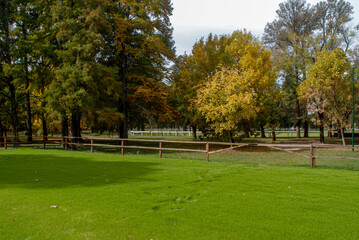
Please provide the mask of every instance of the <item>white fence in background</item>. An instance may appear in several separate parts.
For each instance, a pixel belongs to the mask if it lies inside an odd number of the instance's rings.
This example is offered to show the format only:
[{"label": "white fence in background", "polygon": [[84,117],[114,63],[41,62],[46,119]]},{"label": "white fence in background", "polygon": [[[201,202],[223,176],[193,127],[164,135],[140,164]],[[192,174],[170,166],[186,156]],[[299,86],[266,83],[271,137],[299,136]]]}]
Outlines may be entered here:
[{"label": "white fence in background", "polygon": [[[130,130],[129,133],[129,135],[134,136],[192,136],[192,131],[188,131],[172,130],[156,130],[150,131],[152,130],[142,131],[136,131]],[[197,134],[201,134],[203,132],[197,131]]]},{"label": "white fence in background", "polygon": [[[132,136],[192,136],[193,132],[190,130],[185,131],[177,130],[169,130],[163,129],[165,130],[147,130],[143,131],[135,130],[130,130],[129,129],[128,134]],[[277,129],[275,132],[276,136],[282,137],[286,137],[290,138],[296,137],[296,133],[295,130],[289,129]],[[317,134],[319,138],[319,130],[310,129],[309,134],[310,137],[317,136]],[[265,131],[266,137],[271,137],[271,131]],[[197,131],[197,136],[199,136],[203,133],[201,131]],[[261,131],[257,131],[256,134],[259,138],[260,132]],[[301,134],[303,137],[304,132],[302,129]]]}]

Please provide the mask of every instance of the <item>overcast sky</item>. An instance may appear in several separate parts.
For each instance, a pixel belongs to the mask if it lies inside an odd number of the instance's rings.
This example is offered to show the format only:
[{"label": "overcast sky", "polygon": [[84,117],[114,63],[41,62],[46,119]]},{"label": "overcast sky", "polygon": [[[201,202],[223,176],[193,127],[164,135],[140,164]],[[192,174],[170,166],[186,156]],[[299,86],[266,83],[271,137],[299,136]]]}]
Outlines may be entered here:
[{"label": "overcast sky", "polygon": [[[258,37],[262,36],[266,24],[273,21],[276,16],[276,12],[280,3],[285,0],[172,0],[174,10],[171,20],[174,30],[174,39],[176,43],[177,54],[179,55],[185,52],[190,53],[193,45],[197,40],[204,36],[205,38],[209,33],[222,34],[226,34],[231,33],[235,30],[246,29]],[[359,24],[359,0],[348,0],[354,8],[354,22]],[[307,0],[307,2],[313,5],[321,0]]]}]

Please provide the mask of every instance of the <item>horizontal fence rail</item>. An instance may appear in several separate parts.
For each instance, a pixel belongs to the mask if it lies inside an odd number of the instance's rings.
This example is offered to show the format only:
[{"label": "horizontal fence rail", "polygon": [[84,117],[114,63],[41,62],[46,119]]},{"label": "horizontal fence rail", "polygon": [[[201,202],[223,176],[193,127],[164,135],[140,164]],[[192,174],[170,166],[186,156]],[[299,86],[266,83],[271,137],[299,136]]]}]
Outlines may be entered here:
[{"label": "horizontal fence rail", "polygon": [[[113,138],[91,137],[86,137],[36,136],[32,136],[33,142],[25,141],[21,141],[21,139],[27,139],[27,136],[21,136],[17,137],[9,136],[0,137],[0,145],[3,149],[7,149],[9,145],[13,145],[15,147],[22,145],[41,144],[45,148],[49,145],[58,145],[63,149],[67,150],[72,146],[85,146],[90,147],[92,154],[96,147],[102,147],[117,148],[121,149],[121,154],[125,155],[125,149],[145,149],[158,151],[160,159],[165,151],[192,152],[203,153],[206,155],[206,162],[209,162],[209,158],[210,154],[214,154],[232,150],[244,147],[265,147],[299,156],[310,160],[310,166],[315,169],[315,159],[320,158],[345,159],[350,160],[359,160],[359,158],[331,156],[320,156],[316,155],[316,149],[320,148],[335,149],[359,149],[359,146],[351,147],[353,146],[347,146],[327,144],[284,144],[244,143],[214,142],[192,141],[159,140],[147,139],[135,139]],[[168,147],[163,147],[163,143],[175,143],[183,145],[192,144],[203,145],[203,149],[180,148]],[[139,142],[158,143],[157,147],[153,147],[134,145],[136,146],[126,145],[130,142]],[[222,149],[210,151],[210,145],[221,145],[226,147]],[[310,153],[307,155],[294,151],[308,149]],[[115,144],[111,144],[97,143],[100,141],[108,141],[115,142]]]},{"label": "horizontal fence rail", "polygon": [[46,136],[32,136],[33,141],[21,141],[21,139],[26,139],[29,137],[25,136],[20,136],[16,137],[12,136],[7,136],[1,137],[0,135],[0,144],[4,147],[2,148],[7,149],[8,145],[18,146],[19,145],[24,145],[39,144],[39,143],[43,144],[43,147],[46,148],[48,144],[55,145],[62,144],[63,140],[63,138],[62,137]]}]

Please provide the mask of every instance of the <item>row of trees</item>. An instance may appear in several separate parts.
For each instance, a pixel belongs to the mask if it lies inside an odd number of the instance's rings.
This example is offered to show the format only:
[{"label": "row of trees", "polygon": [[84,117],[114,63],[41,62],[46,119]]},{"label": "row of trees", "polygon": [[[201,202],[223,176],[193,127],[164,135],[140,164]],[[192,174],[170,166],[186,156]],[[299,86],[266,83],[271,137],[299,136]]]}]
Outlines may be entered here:
[{"label": "row of trees", "polygon": [[167,122],[175,116],[173,107],[169,103],[169,87],[162,81],[168,77],[168,64],[175,59],[174,43],[172,37],[172,28],[168,17],[172,14],[172,6],[169,0],[148,1],[126,0],[1,0],[0,8],[0,135],[11,129],[16,138],[21,130],[27,130],[28,140],[32,140],[34,128],[46,136],[49,129],[67,136],[70,127],[72,136],[81,137],[81,126],[85,125],[96,131],[118,131],[121,137],[127,137],[128,127],[146,122]]},{"label": "row of trees", "polygon": [[[174,81],[181,115],[194,129],[199,128],[203,131],[212,129],[223,135],[224,129],[233,141],[233,134],[249,135],[252,129],[262,129],[261,134],[264,138],[264,128],[289,127],[296,126],[298,139],[302,126],[304,129],[304,137],[308,136],[309,125],[314,124],[320,127],[320,140],[324,143],[324,126],[330,129],[336,129],[344,136],[343,129],[348,126],[348,120],[351,114],[352,97],[351,68],[358,63],[358,48],[354,44],[358,39],[356,34],[359,27],[351,25],[353,8],[349,3],[342,0],[327,0],[312,6],[301,0],[287,0],[279,5],[276,19],[266,25],[262,43],[244,31],[222,36],[209,35],[206,39],[202,38],[193,47],[191,54],[182,57],[175,70]],[[272,53],[270,58],[268,49]]]},{"label": "row of trees", "polygon": [[[294,106],[294,125],[297,129],[297,136],[299,137],[301,124],[304,128],[305,132],[304,136],[308,136],[308,124],[310,119],[319,124],[321,132],[320,137],[321,142],[324,142],[324,137],[322,121],[323,116],[328,108],[333,107],[330,103],[327,108],[315,109],[312,107],[313,99],[305,98],[303,92],[309,90],[308,88],[302,88],[302,96],[299,93],[300,85],[308,85],[308,81],[317,81],[318,79],[313,70],[309,71],[312,66],[323,69],[328,76],[321,75],[324,78],[329,79],[333,78],[331,74],[337,74],[335,82],[341,79],[347,82],[345,86],[350,88],[345,90],[339,89],[340,84],[334,86],[329,82],[322,82],[322,87],[326,86],[332,89],[332,94],[351,91],[351,85],[347,84],[350,79],[345,75],[349,72],[349,65],[340,70],[336,69],[329,72],[327,67],[332,68],[333,66],[323,64],[326,55],[331,55],[331,51],[339,51],[343,52],[342,57],[351,58],[354,65],[357,60],[358,48],[354,46],[357,39],[358,26],[354,26],[351,22],[352,20],[353,8],[350,3],[342,0],[332,0],[322,1],[313,6],[309,5],[303,0],[290,0],[280,4],[277,13],[277,19],[272,22],[267,24],[263,38],[266,45],[272,49],[273,55],[276,60],[276,65],[281,75],[283,83],[282,87],[287,96],[289,105]],[[344,125],[333,119],[331,122],[327,122],[326,126],[331,129],[335,126],[338,130],[343,129]],[[346,106],[351,105],[350,99],[347,99]],[[350,115],[346,113],[346,119]],[[323,98],[323,95],[316,97]],[[344,59],[336,59],[340,61]]]},{"label": "row of trees", "polygon": [[351,26],[353,7],[343,0],[327,0],[312,6],[301,0],[287,0],[279,5],[276,19],[266,26],[262,42],[244,30],[221,36],[211,35],[196,42],[191,53],[176,57],[169,16],[173,13],[170,0],[143,1],[133,0],[1,0],[0,5],[0,136],[11,130],[16,138],[21,130],[26,130],[30,142],[35,131],[47,136],[47,131],[60,132],[64,135],[81,136],[81,128],[85,126],[95,132],[114,131],[126,139],[129,128],[164,125],[192,127],[196,138],[196,129],[235,141],[244,136],[249,136],[256,129],[261,129],[261,136],[265,137],[264,128],[274,129],[280,126],[287,127],[296,126],[298,137],[302,126],[306,137],[313,118],[321,130],[321,141],[324,141],[324,126],[344,131],[351,113],[348,107],[351,101],[349,68],[359,59],[358,49],[355,45],[357,27]]}]

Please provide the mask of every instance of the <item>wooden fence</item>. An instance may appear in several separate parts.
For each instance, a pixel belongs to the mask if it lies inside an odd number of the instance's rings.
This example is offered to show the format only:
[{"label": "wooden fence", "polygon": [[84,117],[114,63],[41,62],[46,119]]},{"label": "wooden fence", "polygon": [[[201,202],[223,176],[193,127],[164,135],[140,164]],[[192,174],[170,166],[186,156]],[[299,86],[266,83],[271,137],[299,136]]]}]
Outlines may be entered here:
[{"label": "wooden fence", "polygon": [[[48,144],[53,144],[57,145],[62,144],[63,140],[63,138],[62,137],[42,136],[32,136],[33,141],[29,142],[26,140],[20,141],[23,139],[27,139],[27,136],[22,136],[16,137],[20,140],[16,141],[15,140],[16,138],[12,136],[3,136],[5,137],[0,137],[0,143],[3,148],[6,149],[8,148],[8,145],[13,145],[15,148],[15,146],[37,144],[42,144],[44,148],[46,148]],[[12,141],[9,140],[12,139]]]},{"label": "wooden fence", "polygon": [[[80,138],[70,137],[52,137],[34,136],[32,142],[20,141],[15,142],[13,137],[4,137],[0,137],[0,144],[5,150],[10,145],[16,146],[32,144],[41,144],[46,149],[48,144],[56,145],[60,145],[61,148],[68,150],[70,146],[89,146],[93,154],[95,147],[104,147],[117,148],[121,149],[121,154],[125,155],[125,149],[140,149],[157,150],[161,159],[164,151],[171,151],[190,152],[203,153],[206,157],[206,162],[209,162],[209,155],[227,151],[243,147],[265,147],[280,151],[281,151],[296,155],[310,160],[310,166],[314,169],[316,164],[315,162],[317,158],[345,159],[354,160],[359,160],[359,158],[328,156],[320,156],[316,155],[316,148],[338,149],[341,148],[352,149],[354,148],[352,146],[344,147],[340,145],[318,144],[272,144],[238,143],[216,142],[184,141],[159,140],[141,139],[104,138],[94,137],[84,137]],[[203,145],[203,149],[175,148],[163,147],[163,143],[174,143],[183,145],[192,144]],[[157,143],[159,147],[152,147],[135,145],[135,146],[126,144],[129,142],[146,142]],[[220,145],[225,146],[224,148],[217,150],[210,151],[210,145]],[[114,141],[119,144],[107,144],[95,143],[95,141]],[[309,149],[309,154],[307,155],[295,152],[296,150]],[[18,137],[20,140],[28,137]],[[359,149],[357,145],[354,149]],[[12,138],[12,142],[8,140]]]}]

